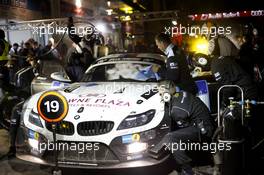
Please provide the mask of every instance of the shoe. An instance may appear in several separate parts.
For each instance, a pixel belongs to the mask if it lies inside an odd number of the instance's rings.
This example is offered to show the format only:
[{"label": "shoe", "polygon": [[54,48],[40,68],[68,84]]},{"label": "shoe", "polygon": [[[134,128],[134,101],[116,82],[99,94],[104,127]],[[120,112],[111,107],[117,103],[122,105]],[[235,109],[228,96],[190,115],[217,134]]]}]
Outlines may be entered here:
[{"label": "shoe", "polygon": [[7,152],[7,156],[10,160],[10,158],[14,158],[16,155],[16,148],[12,146],[9,148],[8,154]]}]

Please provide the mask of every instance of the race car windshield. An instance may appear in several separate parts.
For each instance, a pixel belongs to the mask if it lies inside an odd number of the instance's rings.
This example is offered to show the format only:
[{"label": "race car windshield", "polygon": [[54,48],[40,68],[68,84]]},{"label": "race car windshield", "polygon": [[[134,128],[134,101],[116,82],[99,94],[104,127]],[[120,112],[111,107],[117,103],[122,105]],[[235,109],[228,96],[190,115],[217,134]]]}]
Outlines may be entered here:
[{"label": "race car windshield", "polygon": [[[116,81],[123,82],[127,81],[144,82],[148,81],[149,82],[157,82],[161,79],[158,74],[153,72],[151,68],[152,68],[153,64],[133,63],[125,63],[121,62],[123,63],[107,64],[97,66],[92,69],[87,73],[85,75],[83,79],[83,82],[96,81]],[[156,66],[160,67],[159,65]]]}]

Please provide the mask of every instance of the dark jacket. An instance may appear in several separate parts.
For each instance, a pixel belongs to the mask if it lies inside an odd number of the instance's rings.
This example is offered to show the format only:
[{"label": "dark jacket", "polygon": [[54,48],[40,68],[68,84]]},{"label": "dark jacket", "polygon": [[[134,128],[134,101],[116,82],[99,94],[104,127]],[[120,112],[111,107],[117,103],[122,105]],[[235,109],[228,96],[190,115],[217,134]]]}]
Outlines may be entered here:
[{"label": "dark jacket", "polygon": [[79,82],[82,78],[85,72],[85,70],[84,66],[81,61],[79,56],[80,55],[73,52],[69,60],[69,62],[65,69],[67,73],[67,74],[72,82]]},{"label": "dark jacket", "polygon": [[205,104],[197,97],[187,92],[182,92],[176,93],[173,97],[171,103],[171,115],[172,119],[176,124],[177,127],[181,128],[183,127],[196,126],[200,129],[201,133],[207,135],[205,136],[211,137],[213,133],[214,128],[213,123],[209,110]]},{"label": "dark jacket", "polygon": [[195,95],[196,93],[197,95],[197,87],[195,83],[190,74],[190,72],[187,61],[185,55],[182,50],[181,50],[176,46],[175,46],[172,48],[174,55],[167,58],[166,66],[160,69],[158,73],[159,73],[161,77],[167,80],[170,80],[174,82],[176,86],[177,86],[182,90],[189,92]]},{"label": "dark jacket", "polygon": [[225,36],[221,35],[219,35],[219,36],[215,38],[209,42],[209,45],[213,44],[214,46],[211,55],[218,56],[237,56],[239,51],[237,47],[236,47],[230,39]]},{"label": "dark jacket", "polygon": [[[232,57],[218,57],[220,58],[216,58],[212,59],[211,68],[211,70],[216,80],[217,81],[222,85],[236,85],[240,86],[243,90],[245,99],[257,99],[258,95],[257,91],[257,87],[255,85],[252,81],[250,77],[235,61]],[[224,91],[224,97],[225,103],[227,99],[228,101],[228,97],[231,97],[240,98],[240,93],[236,91],[238,90],[232,89],[227,89],[225,90]]]}]

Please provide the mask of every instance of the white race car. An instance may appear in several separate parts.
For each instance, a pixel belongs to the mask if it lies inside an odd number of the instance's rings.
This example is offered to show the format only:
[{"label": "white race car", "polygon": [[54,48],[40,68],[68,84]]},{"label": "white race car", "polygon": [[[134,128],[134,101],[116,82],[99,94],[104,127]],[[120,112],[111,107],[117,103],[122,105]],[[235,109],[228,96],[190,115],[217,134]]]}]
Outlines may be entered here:
[{"label": "white race car", "polygon": [[147,166],[155,165],[168,160],[169,155],[162,150],[154,152],[149,151],[170,131],[170,120],[168,116],[168,106],[159,92],[162,85],[166,89],[169,83],[161,83],[160,77],[153,72],[151,68],[154,65],[160,66],[164,64],[164,56],[156,54],[115,54],[98,59],[86,72],[82,82],[73,84],[56,90],[66,98],[68,103],[69,109],[67,115],[61,122],[57,123],[56,133],[57,143],[54,145],[51,124],[46,122],[39,116],[37,108],[37,102],[43,93],[43,91],[32,96],[24,103],[22,111],[16,144],[17,148],[17,157],[24,160],[40,164],[54,165],[54,150],[58,151],[58,162],[60,167],[99,168],[123,168]]}]

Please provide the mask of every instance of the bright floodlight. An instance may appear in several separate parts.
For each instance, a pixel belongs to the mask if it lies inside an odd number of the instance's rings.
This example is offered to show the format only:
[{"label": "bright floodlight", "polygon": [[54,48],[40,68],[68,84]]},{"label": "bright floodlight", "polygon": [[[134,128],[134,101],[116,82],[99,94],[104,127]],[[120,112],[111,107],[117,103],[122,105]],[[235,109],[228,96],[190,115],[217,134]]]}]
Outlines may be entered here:
[{"label": "bright floodlight", "polygon": [[172,24],[175,25],[177,25],[177,20],[172,20]]},{"label": "bright floodlight", "polygon": [[77,8],[81,8],[82,7],[81,0],[76,0],[75,4]]},{"label": "bright floodlight", "polygon": [[127,147],[127,152],[130,154],[142,152],[146,150],[147,148],[147,143],[134,142],[134,143],[129,144]]}]

